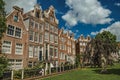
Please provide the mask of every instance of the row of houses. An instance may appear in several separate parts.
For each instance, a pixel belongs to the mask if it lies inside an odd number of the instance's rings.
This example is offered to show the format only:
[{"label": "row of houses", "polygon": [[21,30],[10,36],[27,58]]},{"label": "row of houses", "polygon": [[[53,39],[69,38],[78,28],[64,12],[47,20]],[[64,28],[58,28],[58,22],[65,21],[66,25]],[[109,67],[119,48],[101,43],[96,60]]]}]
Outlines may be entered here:
[{"label": "row of houses", "polygon": [[[76,52],[76,50],[86,50],[83,48],[76,47],[76,41],[74,38],[74,34],[69,32],[70,31],[64,31],[64,29],[59,29],[58,25],[59,23],[59,22],[55,15],[55,10],[53,6],[51,6],[47,9],[43,11],[40,5],[36,4],[34,7],[34,9],[26,13],[25,14],[23,8],[19,8],[18,6],[14,6],[12,11],[6,16],[7,22],[6,20],[7,28],[6,33],[4,33],[4,37],[2,39],[2,53],[4,53],[7,57],[9,60],[10,65],[11,63],[11,68],[14,69],[22,69],[27,67],[31,67],[35,66],[38,62],[40,62],[44,61],[47,67],[49,63],[52,66],[57,67],[60,65],[65,63],[66,62],[70,62],[70,64],[75,64]],[[82,35],[80,40],[79,38],[77,42],[78,43],[80,42],[79,46],[80,45],[81,47],[81,40],[82,40],[84,47],[87,43],[85,42],[90,40],[90,37],[88,36],[87,40],[82,38],[83,37]]]}]

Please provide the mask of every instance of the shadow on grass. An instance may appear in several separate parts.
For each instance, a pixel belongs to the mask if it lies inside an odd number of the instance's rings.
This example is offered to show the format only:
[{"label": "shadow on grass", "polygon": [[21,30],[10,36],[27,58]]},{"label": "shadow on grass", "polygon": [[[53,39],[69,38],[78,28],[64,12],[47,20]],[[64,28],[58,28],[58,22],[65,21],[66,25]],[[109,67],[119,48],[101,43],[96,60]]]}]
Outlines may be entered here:
[{"label": "shadow on grass", "polygon": [[120,75],[120,69],[107,69],[107,72],[105,73],[101,73],[101,69],[95,69],[97,70],[92,70],[99,74],[111,74]]}]

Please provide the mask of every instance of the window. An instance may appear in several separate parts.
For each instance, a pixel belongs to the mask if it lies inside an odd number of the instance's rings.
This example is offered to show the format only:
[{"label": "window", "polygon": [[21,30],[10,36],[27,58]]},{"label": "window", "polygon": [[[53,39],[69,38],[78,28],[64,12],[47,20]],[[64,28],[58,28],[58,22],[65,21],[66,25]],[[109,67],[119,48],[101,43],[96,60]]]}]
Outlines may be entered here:
[{"label": "window", "polygon": [[15,52],[17,54],[22,54],[23,53],[22,50],[23,52],[22,45],[23,44],[16,43],[16,47]]},{"label": "window", "polygon": [[16,70],[24,68],[23,67],[23,63],[22,59],[9,59],[10,67],[11,68]]},{"label": "window", "polygon": [[17,22],[18,22],[18,16],[16,14],[14,17],[14,21]]},{"label": "window", "polygon": [[21,28],[16,27],[16,29],[14,26],[10,25],[8,25],[7,34],[13,36],[17,37],[18,38],[22,37],[21,36]]},{"label": "window", "polygon": [[29,34],[29,40],[33,41],[33,31],[30,31]]},{"label": "window", "polygon": [[47,32],[45,32],[45,40],[48,41],[49,39],[49,33]]},{"label": "window", "polygon": [[38,46],[37,46],[35,47],[34,48],[34,57],[38,57]]},{"label": "window", "polygon": [[43,41],[43,35],[41,33],[39,36],[39,42],[42,43]]},{"label": "window", "polygon": [[30,22],[30,26],[33,27],[34,27],[34,21],[32,19]]},{"label": "window", "polygon": [[58,57],[58,49],[56,47],[54,50],[54,55],[57,59]]},{"label": "window", "polygon": [[29,58],[33,58],[33,46],[29,46]]},{"label": "window", "polygon": [[65,54],[63,52],[62,57],[62,59],[65,59]]},{"label": "window", "polygon": [[54,26],[51,25],[50,27],[50,31],[53,32],[54,32]]},{"label": "window", "polygon": [[36,21],[35,25],[35,29],[38,29],[38,23]]},{"label": "window", "polygon": [[35,15],[38,19],[39,17],[39,12],[36,12]]},{"label": "window", "polygon": [[2,48],[2,53],[11,53],[11,42],[9,41],[3,41]]},{"label": "window", "polygon": [[20,38],[21,36],[21,29],[16,27],[15,32],[15,36]]},{"label": "window", "polygon": [[43,31],[43,24],[39,24],[39,27],[40,31]]},{"label": "window", "polygon": [[8,25],[7,34],[13,36],[14,36],[14,26],[10,25]]},{"label": "window", "polygon": [[42,61],[42,51],[43,47],[41,46],[40,45],[39,52],[39,61]]},{"label": "window", "polygon": [[54,42],[54,35],[52,34],[50,34],[50,42]]},{"label": "window", "polygon": [[49,30],[49,25],[46,21],[45,25],[45,29],[48,30]]},{"label": "window", "polygon": [[62,59],[62,54],[64,53],[60,53],[60,59]]},{"label": "window", "polygon": [[50,56],[53,57],[53,46],[50,46]]},{"label": "window", "polygon": [[58,33],[58,28],[55,27],[55,30],[54,30],[57,35]]},{"label": "window", "polygon": [[58,36],[55,36],[55,43],[58,43]]},{"label": "window", "polygon": [[35,42],[38,42],[38,32],[35,32],[34,39]]}]

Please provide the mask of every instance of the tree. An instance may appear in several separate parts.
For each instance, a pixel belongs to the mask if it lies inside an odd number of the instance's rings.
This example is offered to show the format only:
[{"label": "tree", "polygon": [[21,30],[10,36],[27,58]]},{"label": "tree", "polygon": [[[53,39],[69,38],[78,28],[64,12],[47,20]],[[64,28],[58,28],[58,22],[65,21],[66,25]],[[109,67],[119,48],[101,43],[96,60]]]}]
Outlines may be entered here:
[{"label": "tree", "polygon": [[5,8],[5,2],[2,0],[0,0],[0,41],[3,36],[3,34],[6,30],[6,20],[5,15],[6,17]]},{"label": "tree", "polygon": [[3,73],[7,67],[8,65],[8,59],[7,61],[6,57],[2,56],[0,58],[0,78],[3,74]]},{"label": "tree", "polygon": [[108,31],[103,31],[102,33],[98,33],[95,38],[94,51],[95,49],[94,54],[94,58],[97,62],[99,67],[100,65],[102,68],[102,72],[105,72],[106,70],[106,68],[110,60],[109,57],[110,57],[112,52],[116,52],[117,51],[117,47],[116,36],[111,33]]},{"label": "tree", "polygon": [[6,30],[6,20],[5,15],[6,17],[5,8],[5,4],[3,0],[0,0],[0,54],[1,52],[1,43],[2,45],[1,40],[3,36],[3,34]]},{"label": "tree", "polygon": [[75,63],[77,68],[80,67],[80,54],[76,54],[76,56]]},{"label": "tree", "polygon": [[[1,40],[3,36],[3,34],[6,30],[6,20],[5,15],[6,17],[5,8],[5,2],[2,0],[0,0],[0,52],[1,54],[1,44],[2,46]],[[1,56],[0,54],[0,77],[2,76],[4,71],[7,67],[8,66],[8,62],[5,56]]]}]

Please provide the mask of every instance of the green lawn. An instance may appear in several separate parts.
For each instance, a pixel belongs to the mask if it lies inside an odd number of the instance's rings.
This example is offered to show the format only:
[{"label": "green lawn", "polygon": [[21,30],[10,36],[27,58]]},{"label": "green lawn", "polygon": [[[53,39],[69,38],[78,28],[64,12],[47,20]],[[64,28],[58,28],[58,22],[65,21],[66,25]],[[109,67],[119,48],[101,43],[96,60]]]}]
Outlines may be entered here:
[{"label": "green lawn", "polygon": [[107,74],[100,74],[100,69],[91,69],[93,68],[82,69],[74,70],[70,72],[64,73],[60,75],[58,75],[50,76],[49,78],[45,78],[41,80],[120,80],[120,64],[116,64],[118,65],[115,65],[111,67],[109,67],[108,72]]}]

